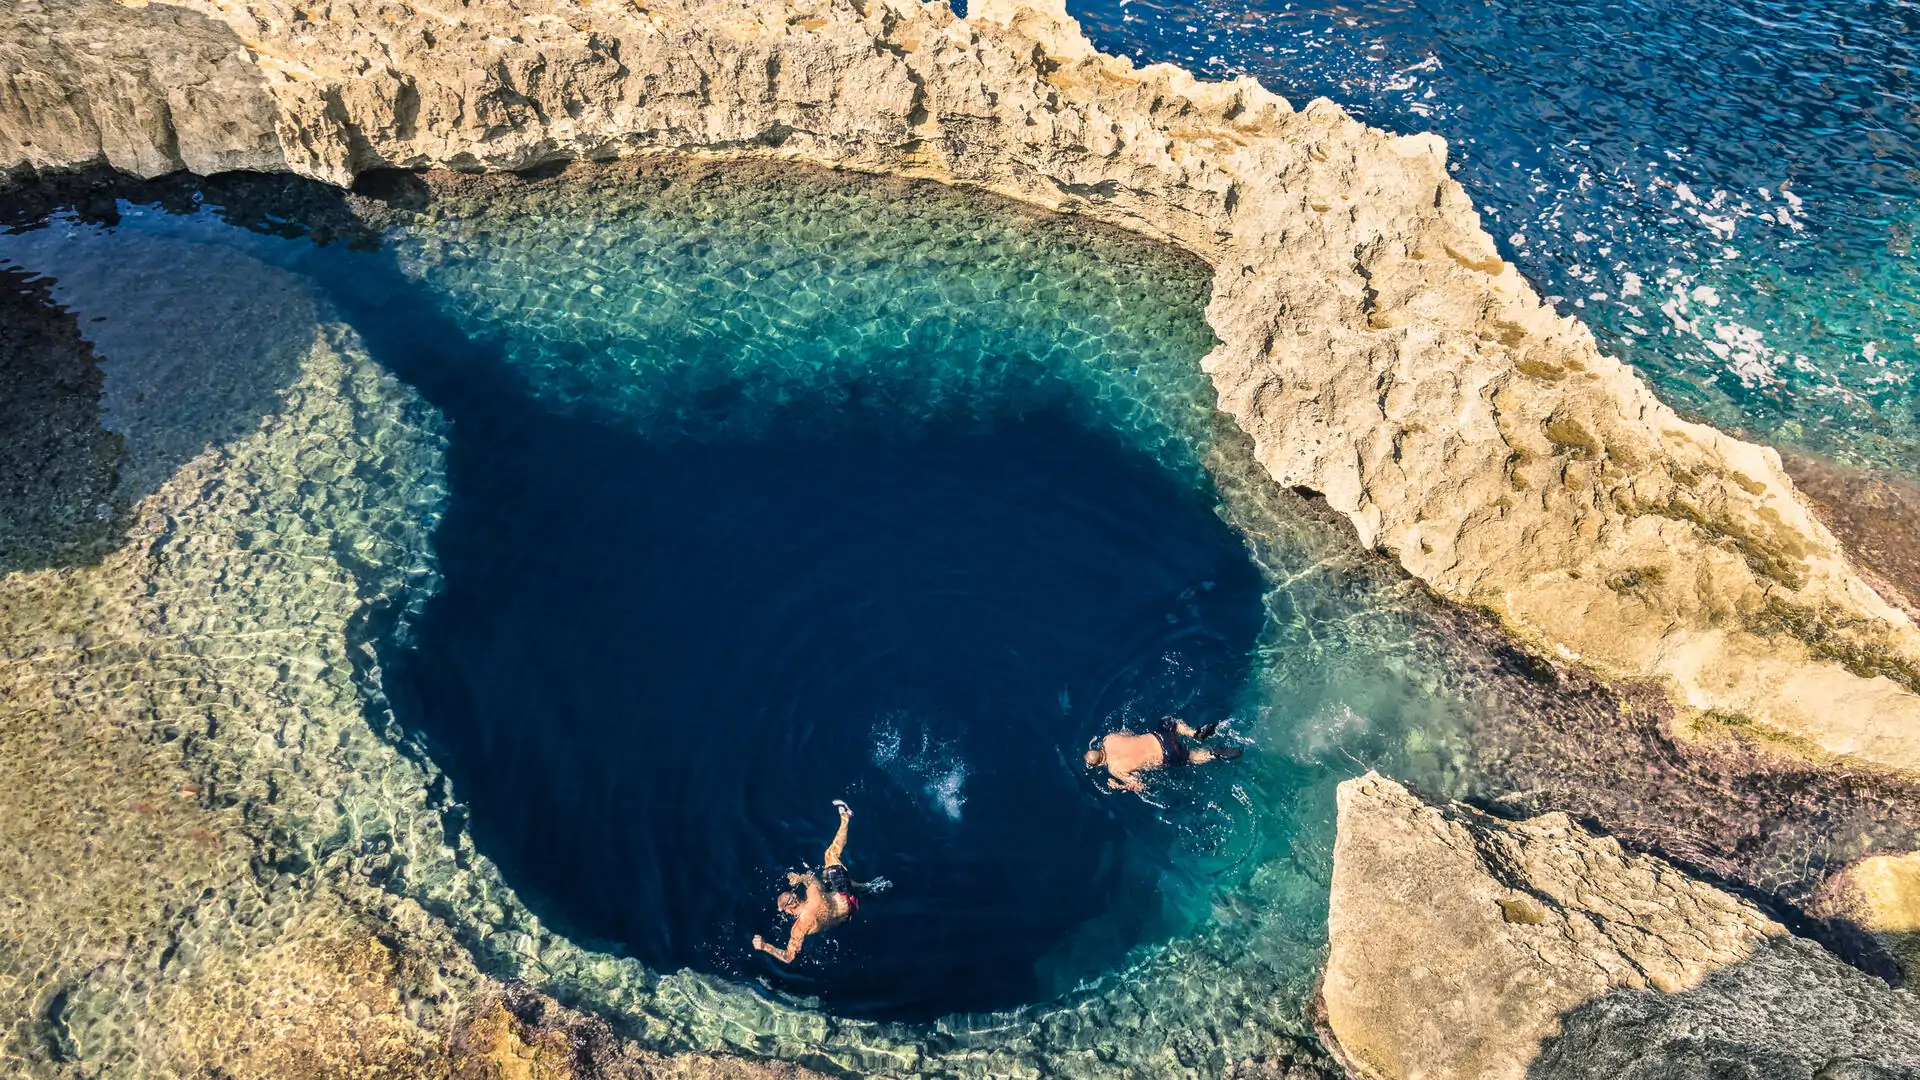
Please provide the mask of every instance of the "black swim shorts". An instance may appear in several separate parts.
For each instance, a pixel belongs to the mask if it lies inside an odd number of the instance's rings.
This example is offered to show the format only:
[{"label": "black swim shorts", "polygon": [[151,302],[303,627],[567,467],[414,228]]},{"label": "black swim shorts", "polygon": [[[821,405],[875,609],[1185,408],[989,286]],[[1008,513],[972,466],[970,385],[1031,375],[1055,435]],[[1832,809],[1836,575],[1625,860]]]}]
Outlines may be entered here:
[{"label": "black swim shorts", "polygon": [[1156,728],[1151,732],[1160,742],[1163,752],[1163,765],[1170,767],[1189,764],[1189,752],[1179,738],[1176,719],[1172,717],[1163,717]]}]

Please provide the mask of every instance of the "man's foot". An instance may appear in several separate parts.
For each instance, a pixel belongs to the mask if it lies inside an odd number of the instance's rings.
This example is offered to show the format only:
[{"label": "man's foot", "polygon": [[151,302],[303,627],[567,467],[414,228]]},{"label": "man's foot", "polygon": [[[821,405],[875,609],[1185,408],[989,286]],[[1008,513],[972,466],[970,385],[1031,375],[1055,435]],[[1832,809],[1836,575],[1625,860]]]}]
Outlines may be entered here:
[{"label": "man's foot", "polygon": [[841,817],[849,818],[853,815],[849,805],[843,800],[835,799],[832,804],[838,809]]},{"label": "man's foot", "polygon": [[1219,726],[1219,721],[1212,721],[1199,728],[1194,737],[1198,741],[1204,741],[1212,736],[1217,730]]},{"label": "man's foot", "polygon": [[1235,745],[1227,745],[1215,749],[1211,751],[1214,758],[1220,760],[1233,760],[1242,756],[1245,748]]}]

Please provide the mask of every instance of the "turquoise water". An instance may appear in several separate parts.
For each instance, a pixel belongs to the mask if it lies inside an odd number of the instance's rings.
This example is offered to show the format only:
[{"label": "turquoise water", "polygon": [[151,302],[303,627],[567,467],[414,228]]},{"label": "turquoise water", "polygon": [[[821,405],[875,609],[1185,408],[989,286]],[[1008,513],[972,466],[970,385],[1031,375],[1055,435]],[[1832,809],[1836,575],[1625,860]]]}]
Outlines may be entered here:
[{"label": "turquoise water", "polygon": [[[381,885],[441,912],[490,966],[611,1014],[655,1044],[792,1057],[832,1067],[957,1076],[1209,1073],[1309,1034],[1306,1006],[1323,950],[1336,783],[1374,766],[1438,794],[1482,796],[1518,812],[1568,805],[1726,877],[1790,896],[1833,858],[1900,838],[1871,795],[1787,771],[1754,780],[1731,802],[1724,777],[1671,752],[1649,713],[1526,660],[1469,617],[1441,609],[1306,499],[1271,485],[1204,379],[1206,268],[1134,237],[937,186],[765,166],[628,166],[553,176],[453,181],[359,209],[369,220],[219,188],[54,215],[0,235],[0,264],[47,277],[101,357],[106,424],[125,439],[124,497],[140,498],[207,445],[234,439],[283,406],[309,327],[337,325],[440,415],[447,441],[445,475],[417,479],[446,507],[405,616],[373,642],[404,747],[432,764],[430,793],[384,778],[353,795],[351,824],[297,817],[316,862],[353,848],[365,822],[417,820],[423,799],[446,819],[382,860]],[[769,904],[784,868],[819,858],[833,796],[855,802],[854,869],[896,880],[868,913],[781,970],[746,949],[747,937],[776,931]],[[1095,734],[1169,712],[1221,719],[1244,759],[1159,779],[1145,800],[1104,794],[1073,761]],[[386,462],[302,463],[301,484],[339,482]],[[357,242],[318,245],[306,219]]]},{"label": "turquoise water", "polygon": [[[752,168],[689,176],[643,173],[628,183],[537,183],[472,199],[445,194],[386,240],[400,270],[432,292],[469,335],[495,339],[532,396],[560,415],[585,416],[667,446],[815,449],[829,462],[848,438],[901,440],[903,453],[960,454],[951,432],[1064,424],[1098,433],[1240,525],[1273,512],[1261,504],[1223,505],[1208,468],[1229,456],[1198,359],[1214,342],[1202,319],[1208,271],[1193,262],[1086,225],[1001,205],[997,213],[935,187],[804,173],[760,185]],[[1305,547],[1304,522],[1285,522],[1247,554],[1264,562],[1260,620],[1227,687],[1209,687],[1205,656],[1173,639],[1129,645],[1118,682],[1083,684],[1066,665],[1046,665],[1046,719],[1024,720],[1019,707],[948,704],[973,718],[947,730],[925,713],[869,704],[837,742],[901,739],[919,750],[909,790],[961,774],[967,807],[992,799],[991,776],[1038,799],[1047,784],[993,755],[992,724],[1065,724],[1044,755],[1071,755],[1096,732],[1178,711],[1213,709],[1254,752],[1239,768],[1170,779],[1143,808],[1100,800],[1151,851],[1117,899],[1045,950],[1034,970],[1042,999],[1104,985],[1104,972],[1145,965],[1192,988],[1199,970],[1216,982],[1251,947],[1276,985],[1250,993],[1241,974],[1212,989],[1242,1011],[1264,996],[1294,1030],[1322,938],[1333,782],[1382,755],[1442,757],[1467,708],[1444,693],[1388,593],[1375,593]],[[797,984],[732,956],[704,965],[835,998],[832,970],[805,970]],[[818,829],[823,788],[788,814],[796,846]],[[1115,480],[1079,465],[1084,481],[1051,497],[1068,508]],[[1184,963],[1169,964],[1164,944],[1131,940],[1150,924],[1188,943]],[[1048,885],[1015,877],[994,886],[1038,904]],[[1098,566],[1106,546],[1089,536],[1072,544]],[[1057,532],[1062,522],[1008,520],[1012,529]],[[1178,552],[1174,522],[1144,523]],[[860,960],[858,927],[842,932],[847,960]],[[981,624],[976,629],[1017,650],[1017,635]],[[904,505],[896,494],[868,512],[884,518]],[[913,841],[896,831],[890,841],[907,857]],[[729,932],[753,933],[743,910]],[[995,475],[983,458],[964,471]]]},{"label": "turquoise water", "polygon": [[1545,5],[1425,0],[1365,0],[1359,3],[1189,0],[1096,0],[1068,5],[1100,47],[1148,60],[1168,60],[1213,77],[1249,72],[1296,103],[1326,95],[1370,123],[1400,132],[1436,131],[1449,139],[1454,169],[1504,253],[1564,312],[1585,319],[1606,349],[1636,365],[1670,404],[1783,447],[1822,453],[1887,474],[1920,477],[1920,68],[1920,7],[1908,0],[1734,0],[1591,0]]},{"label": "turquoise water", "polygon": [[[287,303],[320,322],[341,321],[449,421],[448,510],[437,534],[436,600],[384,648],[403,727],[451,778],[450,821],[504,868],[514,901],[421,851],[388,883],[496,937],[533,922],[576,936],[533,968],[498,954],[500,969],[626,1014],[667,1044],[873,1062],[910,1051],[937,1074],[1003,1073],[1013,1061],[1097,1059],[1151,1073],[1244,1057],[1308,1030],[1304,1009],[1323,945],[1334,784],[1372,763],[1457,790],[1467,722],[1480,709],[1404,581],[1261,478],[1241,437],[1217,414],[1203,373],[1207,268],[1135,238],[928,185],[739,167],[615,172],[436,191],[419,212],[381,212],[377,252],[317,245],[253,207],[120,204],[110,222],[67,212],[0,237],[0,261],[48,277],[102,354],[108,423],[128,433],[130,498],[152,488],[202,440],[228,439],[286,378],[284,349],[246,346],[247,304],[272,299],[265,284],[198,328],[232,364],[213,400],[144,313],[188,310],[233,261],[259,260],[305,284]],[[745,938],[775,931],[769,900],[783,868],[819,857],[832,796],[856,802],[855,868],[897,884],[791,970],[747,952]],[[1103,793],[1074,761],[1090,738],[1170,712],[1222,719],[1245,759],[1160,780],[1145,800]],[[914,1022],[818,1029],[784,1010],[797,1007]],[[670,755],[695,746],[703,771],[678,775]]]}]

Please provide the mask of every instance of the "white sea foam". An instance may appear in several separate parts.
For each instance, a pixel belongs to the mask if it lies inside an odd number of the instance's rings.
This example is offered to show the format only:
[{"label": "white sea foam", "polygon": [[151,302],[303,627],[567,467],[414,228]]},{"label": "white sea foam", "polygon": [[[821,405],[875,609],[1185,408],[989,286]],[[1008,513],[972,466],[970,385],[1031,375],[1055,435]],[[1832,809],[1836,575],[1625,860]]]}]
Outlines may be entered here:
[{"label": "white sea foam", "polygon": [[965,802],[964,786],[967,776],[965,763],[955,763],[951,768],[922,787],[950,820],[959,822]]},{"label": "white sea foam", "polygon": [[900,787],[924,797],[927,806],[954,822],[961,821],[966,798],[965,785],[970,770],[950,742],[936,739],[927,723],[902,711],[885,715],[874,727],[872,760]]}]

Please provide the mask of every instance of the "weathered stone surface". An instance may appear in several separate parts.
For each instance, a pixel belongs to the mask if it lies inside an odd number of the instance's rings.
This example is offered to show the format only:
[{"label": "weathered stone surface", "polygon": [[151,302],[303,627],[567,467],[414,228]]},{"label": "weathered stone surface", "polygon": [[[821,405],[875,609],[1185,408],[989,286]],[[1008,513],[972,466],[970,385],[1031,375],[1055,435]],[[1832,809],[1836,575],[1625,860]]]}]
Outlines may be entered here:
[{"label": "weathered stone surface", "polygon": [[1681,1077],[1713,1074],[1716,1061],[1746,1070],[1729,1075],[1783,1077],[1912,1075],[1920,1066],[1920,1001],[1842,963],[1817,946],[1796,938],[1749,903],[1689,877],[1659,859],[1626,853],[1613,840],[1588,833],[1561,813],[1508,823],[1460,806],[1429,806],[1393,782],[1373,774],[1342,784],[1329,925],[1331,950],[1323,986],[1326,1024],[1351,1069],[1368,1077],[1477,1080],[1529,1077]]},{"label": "weathered stone surface", "polygon": [[144,178],[185,168],[201,174],[240,169],[267,171],[283,167],[265,76],[246,55],[230,29],[205,15],[175,7],[82,0],[23,0],[0,7],[0,168],[24,165],[56,167],[102,163]]},{"label": "weathered stone surface", "polygon": [[[1095,52],[1058,6],[983,0],[968,21],[911,0],[670,0],[631,5],[553,0],[176,2],[231,29],[271,101],[279,154],[291,170],[343,183],[372,167],[518,168],[560,158],[646,152],[758,154],[963,182],[1113,221],[1194,250],[1216,268],[1209,319],[1222,341],[1204,364],[1275,482],[1321,491],[1368,545],[1386,550],[1442,594],[1492,611],[1529,646],[1615,676],[1663,679],[1685,707],[1773,724],[1824,751],[1920,770],[1920,632],[1857,573],[1783,473],[1777,453],[1678,418],[1578,323],[1554,314],[1497,254],[1433,136],[1397,137],[1362,126],[1325,101],[1297,110],[1250,79],[1207,84],[1164,64],[1145,68]],[[235,73],[185,97],[153,81],[133,85],[84,59],[102,27],[136,27],[107,0],[68,0],[63,19],[40,18],[6,57],[4,164],[123,159],[137,172],[166,167],[167,154],[107,152],[102,116],[156,117],[164,104],[182,164],[232,168],[257,116],[258,81]],[[149,37],[181,38],[154,6],[139,13]]]}]

